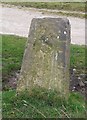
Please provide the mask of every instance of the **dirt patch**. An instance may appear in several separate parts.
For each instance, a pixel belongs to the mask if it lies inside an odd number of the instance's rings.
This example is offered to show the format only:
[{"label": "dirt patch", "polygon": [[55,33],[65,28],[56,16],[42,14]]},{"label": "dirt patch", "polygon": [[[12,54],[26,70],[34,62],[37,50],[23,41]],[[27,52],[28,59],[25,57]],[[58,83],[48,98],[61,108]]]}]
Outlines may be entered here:
[{"label": "dirt patch", "polygon": [[79,74],[76,73],[77,70],[73,68],[71,68],[70,71],[70,91],[77,91],[83,94],[84,96],[85,94],[86,90],[85,92],[86,88],[86,81],[85,80],[87,76],[85,73]]}]

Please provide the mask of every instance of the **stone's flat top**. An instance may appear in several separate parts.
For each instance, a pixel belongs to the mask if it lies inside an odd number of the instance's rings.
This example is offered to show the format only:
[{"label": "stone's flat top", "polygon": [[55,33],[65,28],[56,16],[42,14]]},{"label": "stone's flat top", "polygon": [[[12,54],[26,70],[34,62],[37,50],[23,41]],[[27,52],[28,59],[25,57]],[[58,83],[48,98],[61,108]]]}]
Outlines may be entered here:
[{"label": "stone's flat top", "polygon": [[52,17],[38,17],[40,18],[36,17],[38,18],[33,18],[33,21],[46,21],[44,22],[49,21],[56,22],[54,21],[61,22],[59,21],[64,22],[66,22],[64,23],[70,24],[69,21],[70,20],[66,18],[62,18],[58,17],[60,18]]},{"label": "stone's flat top", "polygon": [[58,21],[62,20],[67,21],[69,19],[65,18],[63,18],[57,17],[59,18],[55,17],[36,17],[38,18],[34,18],[32,19],[39,20],[58,20]]},{"label": "stone's flat top", "polygon": [[[70,38],[71,32],[71,26],[69,20],[66,18],[55,18],[49,17],[45,17],[43,18],[33,18],[32,22],[31,22],[33,27],[35,28],[33,29],[37,29],[40,28],[44,30],[40,31],[43,32],[42,38],[44,39],[48,39],[47,38],[45,38],[49,36],[50,38],[50,40],[48,40],[49,43],[50,41],[53,43],[53,40],[54,40],[59,38],[61,40],[67,41],[65,40],[69,41],[70,44],[71,40],[71,36]],[[56,37],[56,39],[55,37],[54,33],[55,34],[57,34]],[[45,29],[45,34],[44,36],[44,31]],[[48,36],[46,33],[48,33],[49,32]],[[39,33],[40,29],[39,31],[37,30]],[[51,41],[52,38],[54,39],[52,40]]]},{"label": "stone's flat top", "polygon": [[[52,23],[56,22],[56,26],[57,25],[59,21],[62,27],[63,23],[69,25],[70,25],[69,19],[65,18],[62,18],[58,17],[60,18],[52,17],[43,17],[41,18],[33,18],[33,23],[34,21],[37,22],[35,21],[39,22],[37,21],[45,22],[49,21],[50,22],[51,20]],[[48,24],[49,24],[49,23],[48,22]]]}]

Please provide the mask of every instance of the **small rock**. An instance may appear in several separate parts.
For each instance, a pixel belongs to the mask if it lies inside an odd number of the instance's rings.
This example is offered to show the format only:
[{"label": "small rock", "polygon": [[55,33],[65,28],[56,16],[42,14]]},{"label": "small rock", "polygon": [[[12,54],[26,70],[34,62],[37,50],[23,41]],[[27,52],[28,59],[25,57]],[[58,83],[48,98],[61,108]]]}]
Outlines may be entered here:
[{"label": "small rock", "polygon": [[86,84],[87,84],[87,81],[83,82]]},{"label": "small rock", "polygon": [[75,67],[73,70],[73,73],[77,72],[76,71]]},{"label": "small rock", "polygon": [[78,80],[81,80],[81,77],[79,75]]},{"label": "small rock", "polygon": [[87,76],[85,74],[81,74],[79,75],[83,78]]},{"label": "small rock", "polygon": [[75,85],[72,90],[73,91],[75,91],[75,87],[76,89]]},{"label": "small rock", "polygon": [[83,82],[81,80],[79,83],[80,87],[81,87],[85,86]]}]

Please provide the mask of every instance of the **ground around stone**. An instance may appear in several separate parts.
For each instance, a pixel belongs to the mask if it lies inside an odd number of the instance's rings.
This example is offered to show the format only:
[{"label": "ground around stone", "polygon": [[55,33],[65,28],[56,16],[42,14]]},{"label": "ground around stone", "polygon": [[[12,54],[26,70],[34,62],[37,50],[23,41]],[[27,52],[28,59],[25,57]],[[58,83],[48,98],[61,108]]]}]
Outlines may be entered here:
[{"label": "ground around stone", "polygon": [[[70,86],[69,87],[70,91],[77,92],[81,93],[84,97],[87,93],[86,92],[85,79],[87,76],[87,75],[83,74],[76,75],[78,74],[74,73],[74,68],[71,68],[70,71]],[[16,89],[17,87],[17,83],[19,78],[20,72],[21,71],[17,71],[13,73],[13,76],[11,76],[8,78],[8,82],[6,83],[5,83],[8,87],[6,88],[11,89]]]}]

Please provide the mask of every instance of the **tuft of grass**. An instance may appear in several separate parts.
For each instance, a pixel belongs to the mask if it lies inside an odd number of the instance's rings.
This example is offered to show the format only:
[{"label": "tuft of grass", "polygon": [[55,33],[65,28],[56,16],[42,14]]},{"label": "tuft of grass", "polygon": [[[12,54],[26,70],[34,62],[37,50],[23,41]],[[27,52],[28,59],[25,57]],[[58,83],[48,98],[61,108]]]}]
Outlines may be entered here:
[{"label": "tuft of grass", "polygon": [[[7,91],[3,92],[2,97],[3,98],[2,105],[2,110],[3,110],[2,114],[3,118],[85,118],[85,110],[86,112],[84,99],[80,94],[76,93],[71,93],[68,100],[67,101],[63,99],[62,101],[59,97],[58,97],[56,93],[50,91],[50,92],[45,91],[45,90],[40,89],[37,91],[39,91],[38,93],[40,97],[37,96],[37,92],[34,91],[34,94],[30,95],[29,96],[28,91],[25,91],[21,93],[21,94],[17,96],[16,91]],[[56,96],[55,99],[57,101],[51,101],[55,98],[53,97]],[[44,95],[44,100],[43,98]]]}]

